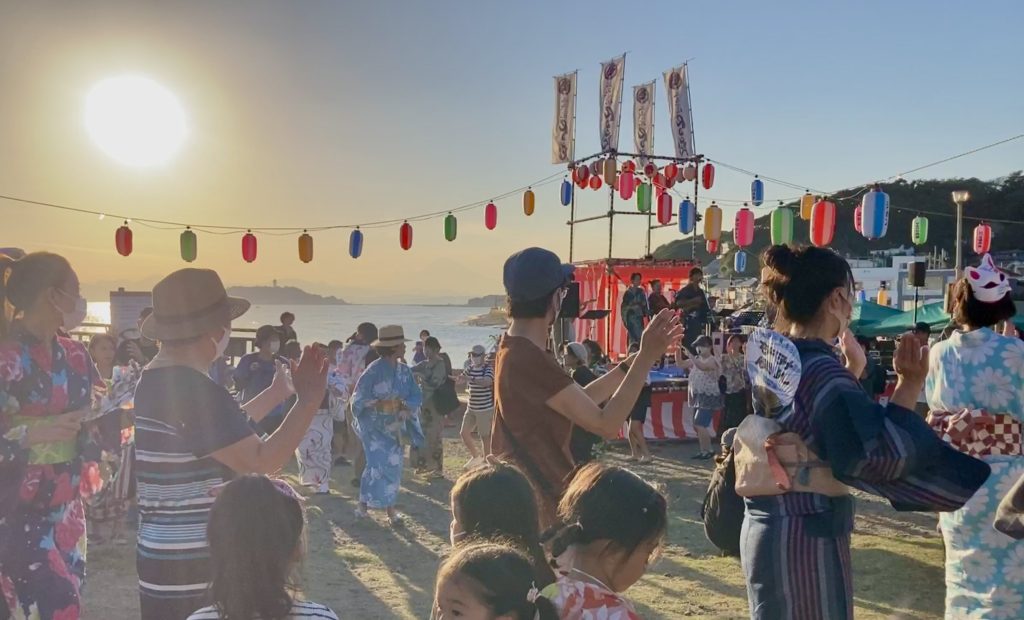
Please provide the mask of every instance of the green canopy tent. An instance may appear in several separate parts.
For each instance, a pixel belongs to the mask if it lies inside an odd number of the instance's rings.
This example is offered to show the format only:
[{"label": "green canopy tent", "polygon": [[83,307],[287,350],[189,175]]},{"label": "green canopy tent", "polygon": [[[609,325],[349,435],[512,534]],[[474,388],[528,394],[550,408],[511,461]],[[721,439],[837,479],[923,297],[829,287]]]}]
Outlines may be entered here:
[{"label": "green canopy tent", "polygon": [[[896,336],[912,329],[915,325],[914,310],[913,309],[898,313],[866,326],[860,331],[854,330],[857,334],[870,337],[881,336]],[[920,307],[917,312],[917,321],[926,323],[931,327],[933,332],[941,331],[950,322],[950,315],[944,311],[944,302],[939,301],[926,304]],[[1019,330],[1024,330],[1024,309],[1021,302],[1017,302],[1018,310],[1013,320]]]},{"label": "green canopy tent", "polygon": [[859,335],[869,326],[896,315],[903,314],[898,309],[868,301],[864,301],[855,303],[851,316],[850,328],[855,334]]}]

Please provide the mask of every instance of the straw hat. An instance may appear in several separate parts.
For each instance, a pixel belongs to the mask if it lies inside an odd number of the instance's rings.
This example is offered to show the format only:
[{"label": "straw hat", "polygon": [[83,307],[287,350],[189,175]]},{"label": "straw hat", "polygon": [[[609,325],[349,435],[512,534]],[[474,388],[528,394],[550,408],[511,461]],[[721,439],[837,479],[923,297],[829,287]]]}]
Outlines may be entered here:
[{"label": "straw hat", "polygon": [[197,337],[223,327],[246,312],[251,305],[248,300],[228,296],[219,276],[214,270],[187,268],[173,272],[155,285],[152,292],[153,312],[146,318],[141,327],[142,335],[152,340],[168,341],[185,340]]},{"label": "straw hat", "polygon": [[403,328],[396,325],[386,325],[379,328],[378,333],[378,339],[373,342],[371,346],[380,347],[394,347],[409,341],[405,338]]}]

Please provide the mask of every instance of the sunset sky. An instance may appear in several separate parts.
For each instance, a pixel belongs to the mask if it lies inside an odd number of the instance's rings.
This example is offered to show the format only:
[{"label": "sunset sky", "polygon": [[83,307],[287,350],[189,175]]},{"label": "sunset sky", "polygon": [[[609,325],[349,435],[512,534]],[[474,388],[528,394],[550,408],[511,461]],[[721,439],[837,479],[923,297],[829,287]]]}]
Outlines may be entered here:
[{"label": "sunset sky", "polygon": [[[11,2],[0,5],[0,194],[140,217],[239,227],[316,226],[398,218],[486,199],[560,171],[550,161],[553,75],[578,69],[577,155],[597,151],[598,63],[628,50],[620,149],[632,149],[630,86],[657,78],[655,150],[672,152],[661,72],[689,58],[697,150],[715,159],[802,185],[833,190],[878,179],[1024,131],[1023,5],[1016,2],[576,2],[378,2]],[[240,257],[240,235],[199,234],[199,266],[216,268],[228,284],[269,284],[272,279],[359,302],[440,302],[501,291],[501,264],[508,254],[527,245],[544,245],[565,256],[568,250],[567,209],[559,204],[557,183],[537,189],[537,213],[526,219],[518,195],[499,203],[499,227],[486,231],[481,210],[460,215],[458,241],[444,241],[441,220],[417,223],[413,250],[400,250],[397,227],[366,231],[365,255],[355,262],[347,256],[348,231],[317,233],[312,264],[298,262],[295,236],[260,235],[260,259],[248,265]],[[133,224],[135,253],[123,259],[113,249],[117,221],[0,201],[0,245],[53,250],[68,256],[91,291],[117,285],[142,289],[183,264],[178,254],[178,230],[157,230]],[[175,94],[185,114],[189,137],[169,163],[148,169],[123,165],[97,148],[83,124],[85,97],[96,82],[122,74],[145,75]],[[997,177],[1024,166],[1024,140],[923,172],[921,177]],[[578,228],[578,258],[601,258],[607,250],[606,224],[594,223]],[[644,251],[641,218],[631,218],[617,229],[616,255],[635,258]],[[749,195],[749,177],[720,169],[711,197],[736,200]],[[580,204],[584,215],[605,210],[607,195],[587,192]],[[766,183],[766,207],[796,192]],[[655,233],[656,244],[679,234],[670,230]]]}]

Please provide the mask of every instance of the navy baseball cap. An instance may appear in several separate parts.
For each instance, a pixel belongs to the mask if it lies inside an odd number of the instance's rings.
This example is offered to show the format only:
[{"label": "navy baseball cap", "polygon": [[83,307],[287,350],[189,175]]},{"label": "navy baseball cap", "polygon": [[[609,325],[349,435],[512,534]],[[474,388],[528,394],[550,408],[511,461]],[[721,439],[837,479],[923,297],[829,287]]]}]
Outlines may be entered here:
[{"label": "navy baseball cap", "polygon": [[573,265],[563,264],[556,254],[546,249],[531,247],[511,255],[505,262],[503,279],[506,292],[512,301],[526,301],[539,299],[568,284],[575,269]]}]

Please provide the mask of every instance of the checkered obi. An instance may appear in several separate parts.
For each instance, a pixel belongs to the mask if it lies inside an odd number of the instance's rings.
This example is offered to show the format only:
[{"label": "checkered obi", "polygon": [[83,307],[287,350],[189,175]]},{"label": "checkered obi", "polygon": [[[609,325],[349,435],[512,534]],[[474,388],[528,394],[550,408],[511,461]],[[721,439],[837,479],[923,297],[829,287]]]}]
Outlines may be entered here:
[{"label": "checkered obi", "polygon": [[960,451],[975,457],[995,455],[1022,456],[1022,425],[1019,420],[1009,414],[993,414],[979,409],[965,409],[958,412],[932,411],[928,414],[928,423],[939,435],[945,441]]}]

